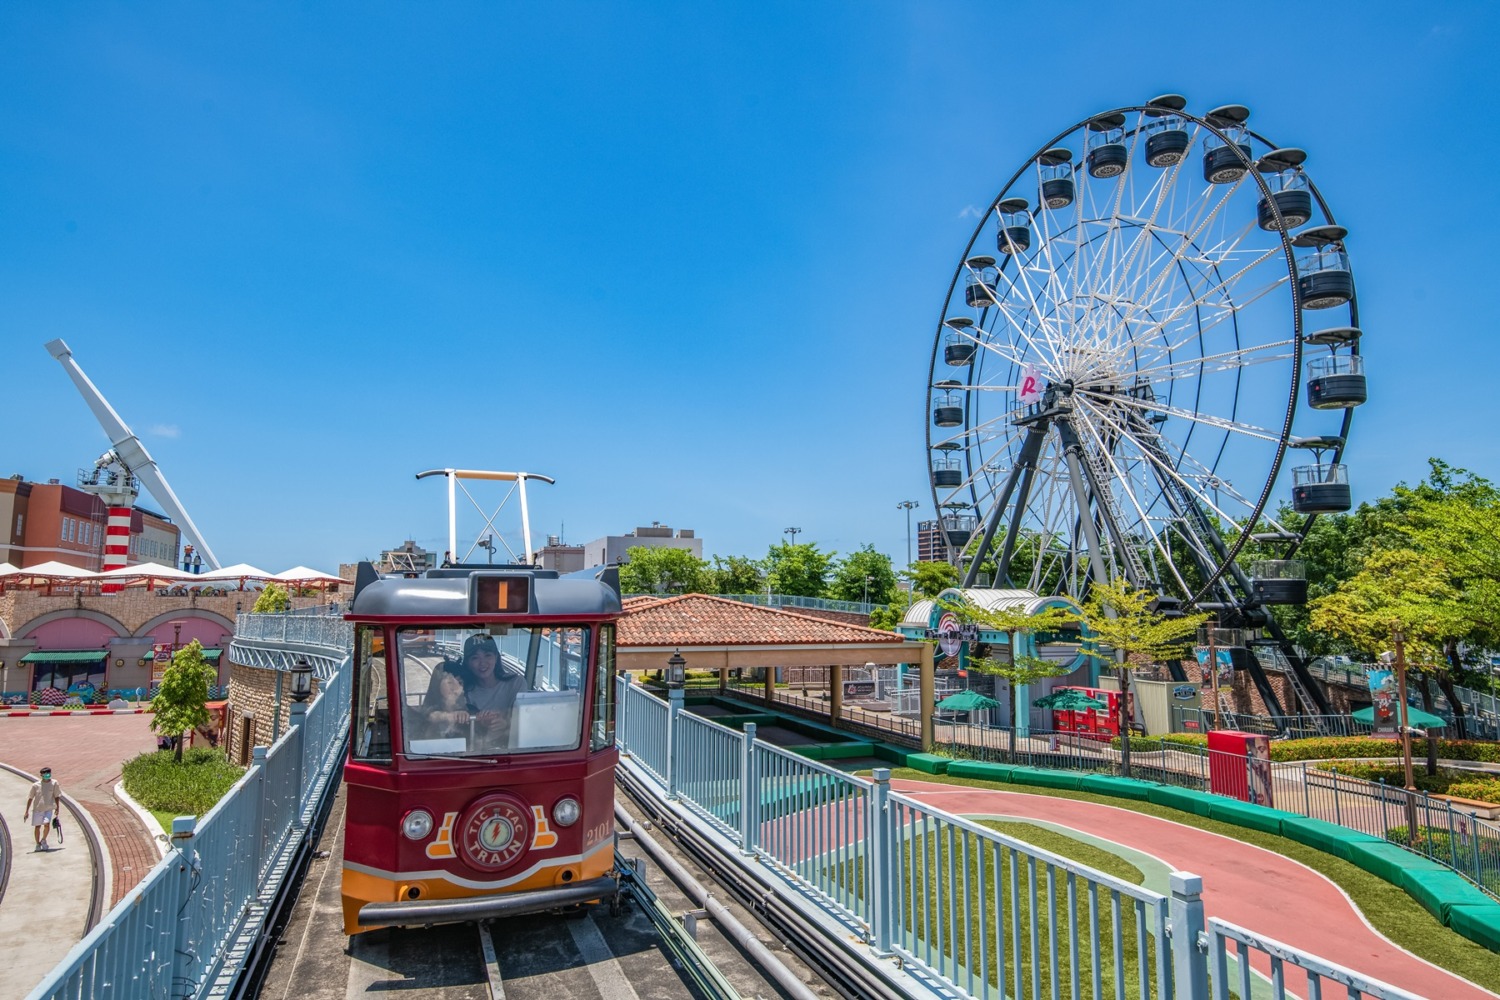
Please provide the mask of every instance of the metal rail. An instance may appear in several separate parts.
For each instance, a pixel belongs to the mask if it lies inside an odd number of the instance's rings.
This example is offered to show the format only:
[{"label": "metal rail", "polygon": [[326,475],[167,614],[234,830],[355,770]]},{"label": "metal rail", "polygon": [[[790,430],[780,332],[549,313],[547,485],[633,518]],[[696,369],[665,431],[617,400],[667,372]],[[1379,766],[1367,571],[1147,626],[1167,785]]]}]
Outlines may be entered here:
[{"label": "metal rail", "polygon": [[[1411,994],[1246,929],[1205,919],[1199,876],[1173,871],[1167,896],[1131,885],[890,790],[887,770],[868,782],[758,741],[750,724],[742,735],[684,713],[680,697],[664,704],[639,688],[622,684],[619,783],[654,812],[656,821],[710,866],[718,878],[774,923],[785,920],[786,932],[838,988],[856,996],[969,996],[995,1000],[1083,994],[1152,997],[1199,1000],[1228,995],[1231,961],[1242,986],[1266,967],[1275,1000],[1290,994],[1283,974],[1287,965],[1307,972],[1312,996],[1325,978],[1344,986],[1348,996],[1406,1000]],[[1204,768],[1206,756],[1189,752],[1195,764]]]}]

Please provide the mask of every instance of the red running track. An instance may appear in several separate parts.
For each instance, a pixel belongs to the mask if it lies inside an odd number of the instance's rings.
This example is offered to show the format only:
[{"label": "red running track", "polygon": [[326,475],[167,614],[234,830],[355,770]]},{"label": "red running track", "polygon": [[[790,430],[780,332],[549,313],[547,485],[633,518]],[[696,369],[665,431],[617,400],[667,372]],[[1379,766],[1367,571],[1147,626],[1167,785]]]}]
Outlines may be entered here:
[{"label": "red running track", "polygon": [[[1200,875],[1204,882],[1203,898],[1207,915],[1226,920],[1424,997],[1452,1000],[1496,997],[1491,992],[1408,953],[1370,927],[1340,888],[1321,874],[1289,858],[1231,838],[1126,809],[1077,800],[1007,791],[980,789],[897,779],[892,788],[944,812],[968,816],[1009,816],[1058,824],[1153,856],[1174,869]],[[1287,987],[1303,996],[1305,981],[1300,974],[1288,971]],[[1265,973],[1266,963],[1252,963]]]}]

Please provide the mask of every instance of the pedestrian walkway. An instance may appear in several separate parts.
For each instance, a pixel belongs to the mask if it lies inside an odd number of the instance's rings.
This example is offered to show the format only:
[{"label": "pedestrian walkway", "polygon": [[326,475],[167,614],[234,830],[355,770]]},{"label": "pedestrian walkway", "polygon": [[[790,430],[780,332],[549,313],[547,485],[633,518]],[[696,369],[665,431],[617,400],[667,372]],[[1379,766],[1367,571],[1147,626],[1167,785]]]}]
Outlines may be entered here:
[{"label": "pedestrian walkway", "polygon": [[1,846],[11,861],[10,873],[0,905],[0,941],[5,942],[5,968],[0,977],[0,1000],[22,998],[51,970],[86,933],[94,889],[95,863],[89,842],[73,814],[64,807],[61,818],[65,840],[59,845],[56,833],[51,836],[52,851],[34,852],[33,830],[24,809],[29,790],[36,778],[0,767],[0,813],[8,832],[8,842]]},{"label": "pedestrian walkway", "polygon": [[1290,945],[1426,997],[1460,1000],[1491,998],[1495,995],[1398,947],[1371,927],[1343,891],[1320,873],[1281,855],[1231,838],[1123,808],[1058,797],[896,779],[891,786],[931,806],[963,816],[1032,820],[1071,830],[1148,854],[1174,869],[1203,876],[1206,914],[1262,931]]},{"label": "pedestrian walkway", "polygon": [[0,718],[0,762],[34,775],[43,766],[50,766],[63,789],[88,811],[98,829],[107,868],[104,874],[110,891],[104,902],[106,910],[131,890],[161,858],[151,834],[133,813],[117,801],[113,793],[124,761],[156,749],[155,737],[149,727],[152,716],[143,714],[89,716]]}]

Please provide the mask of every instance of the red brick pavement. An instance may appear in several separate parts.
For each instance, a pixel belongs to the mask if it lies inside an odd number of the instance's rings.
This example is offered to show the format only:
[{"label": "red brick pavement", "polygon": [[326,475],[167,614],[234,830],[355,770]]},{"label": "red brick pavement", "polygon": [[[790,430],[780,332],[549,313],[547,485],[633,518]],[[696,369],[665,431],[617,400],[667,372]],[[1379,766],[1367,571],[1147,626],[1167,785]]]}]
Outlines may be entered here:
[{"label": "red brick pavement", "polygon": [[0,718],[0,761],[34,775],[42,766],[52,766],[54,778],[85,808],[100,829],[113,874],[113,905],[141,880],[157,862],[159,854],[148,831],[137,817],[114,799],[113,787],[120,779],[122,763],[142,752],[155,750],[155,737],[149,728],[151,715],[115,715]]}]

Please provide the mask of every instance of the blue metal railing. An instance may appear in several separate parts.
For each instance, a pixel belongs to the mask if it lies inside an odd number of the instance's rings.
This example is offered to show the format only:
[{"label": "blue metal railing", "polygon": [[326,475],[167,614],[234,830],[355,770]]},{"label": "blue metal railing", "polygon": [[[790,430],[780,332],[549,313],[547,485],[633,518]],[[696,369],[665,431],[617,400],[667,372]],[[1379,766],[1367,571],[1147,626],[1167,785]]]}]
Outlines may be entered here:
[{"label": "blue metal railing", "polygon": [[940,980],[942,988],[985,999],[1100,996],[1193,1000],[1250,995],[1251,962],[1271,969],[1269,993],[1278,1000],[1297,984],[1285,983],[1285,967],[1301,969],[1315,990],[1323,982],[1337,983],[1350,997],[1411,1000],[1416,996],[1225,921],[1205,919],[1201,878],[1173,871],[1168,896],[1136,886],[890,790],[888,770],[876,770],[872,781],[849,775],[757,739],[753,723],[741,734],[692,715],[622,678],[619,687],[621,765],[642,777],[709,831],[777,874],[792,897],[817,900],[827,918],[867,941],[872,957],[898,957],[903,967]]},{"label": "blue metal railing", "polygon": [[[350,669],[338,669],[322,682],[317,699],[293,712],[293,726],[269,748],[256,747],[254,763],[224,798],[199,820],[184,816],[174,821],[171,852],[135,886],[30,994],[29,999],[109,996],[158,998],[227,995],[242,971],[331,783],[336,781],[348,727]],[[324,629],[318,634],[339,639],[339,629]],[[281,616],[241,616],[241,620]],[[339,649],[325,645],[330,657]]]}]

